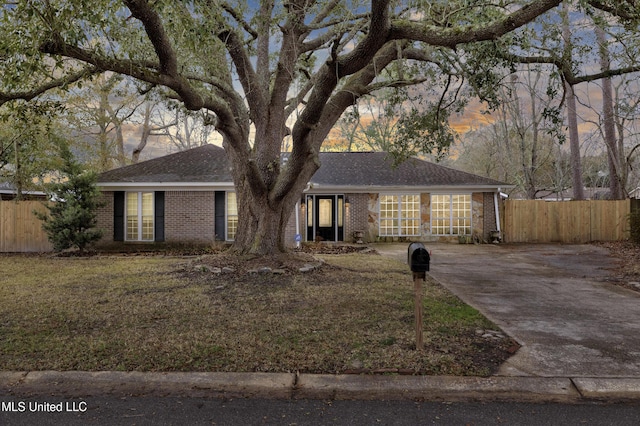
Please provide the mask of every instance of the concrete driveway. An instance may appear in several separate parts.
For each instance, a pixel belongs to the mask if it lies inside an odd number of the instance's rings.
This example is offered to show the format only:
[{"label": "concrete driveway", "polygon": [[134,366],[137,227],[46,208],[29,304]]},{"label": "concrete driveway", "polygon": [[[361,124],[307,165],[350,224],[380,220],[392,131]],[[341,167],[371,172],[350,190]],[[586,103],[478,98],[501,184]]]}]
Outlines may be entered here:
[{"label": "concrete driveway", "polygon": [[[617,286],[608,281],[615,261],[604,248],[588,245],[492,245],[426,244],[431,253],[431,276],[467,303],[476,308],[522,345],[521,349],[505,363],[498,374],[512,376],[574,377],[640,377],[640,293]],[[375,245],[380,253],[406,262],[407,245]]]}]

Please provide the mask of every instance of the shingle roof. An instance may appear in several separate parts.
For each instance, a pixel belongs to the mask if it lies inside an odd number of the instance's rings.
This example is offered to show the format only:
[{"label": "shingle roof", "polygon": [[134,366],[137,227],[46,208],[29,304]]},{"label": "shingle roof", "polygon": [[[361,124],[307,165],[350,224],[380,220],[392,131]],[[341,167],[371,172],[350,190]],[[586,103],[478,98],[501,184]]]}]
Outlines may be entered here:
[{"label": "shingle roof", "polygon": [[[393,169],[391,157],[385,152],[332,153],[320,153],[321,167],[310,180],[312,184],[320,186],[352,186],[356,187],[371,186],[385,187],[412,186],[430,187],[445,186],[484,186],[497,187],[509,185],[497,181],[414,158],[408,160]],[[101,183],[208,183],[232,182],[231,168],[224,149],[213,145],[198,147],[102,173],[97,180]]]},{"label": "shingle roof", "polygon": [[213,145],[206,145],[198,147],[108,171],[99,175],[98,182],[135,182],[146,183],[151,182],[170,183],[232,182],[229,162],[223,148]]},{"label": "shingle roof", "polygon": [[346,185],[359,186],[460,186],[468,185],[509,186],[504,183],[415,158],[410,158],[394,168],[391,156],[384,152],[354,152],[350,153],[320,153],[321,167],[312,178],[312,183],[323,185],[342,186]]}]

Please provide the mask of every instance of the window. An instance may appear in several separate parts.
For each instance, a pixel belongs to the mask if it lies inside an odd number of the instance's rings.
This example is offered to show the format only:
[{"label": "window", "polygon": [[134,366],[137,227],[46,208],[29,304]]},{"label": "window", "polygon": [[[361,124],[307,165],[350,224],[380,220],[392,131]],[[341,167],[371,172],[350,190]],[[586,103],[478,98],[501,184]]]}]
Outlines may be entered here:
[{"label": "window", "polygon": [[226,203],[227,209],[226,213],[227,221],[227,231],[226,240],[234,240],[237,232],[238,221],[237,197],[235,192],[227,192],[227,198]]},{"label": "window", "polygon": [[154,241],[154,192],[128,192],[126,195],[126,216],[125,220],[126,226],[126,241]]},{"label": "window", "polygon": [[471,195],[467,194],[459,194],[437,195],[435,194],[431,196],[431,226],[432,234],[437,235],[471,235]]},{"label": "window", "polygon": [[420,236],[420,195],[414,194],[412,195],[380,195],[380,213],[379,220],[380,236]]}]

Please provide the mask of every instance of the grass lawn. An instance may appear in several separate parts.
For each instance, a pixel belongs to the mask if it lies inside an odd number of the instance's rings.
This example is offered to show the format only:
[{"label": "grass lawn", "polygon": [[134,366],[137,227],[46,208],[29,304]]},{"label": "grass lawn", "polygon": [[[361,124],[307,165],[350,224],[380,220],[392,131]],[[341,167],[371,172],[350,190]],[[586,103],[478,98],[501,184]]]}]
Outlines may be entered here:
[{"label": "grass lawn", "polygon": [[[307,373],[394,372],[413,374],[488,375],[514,352],[514,342],[507,338],[488,338],[485,331],[498,329],[481,315],[427,277],[424,304],[424,350],[415,350],[412,277],[406,266],[377,254],[319,255],[327,263],[312,272],[301,273],[295,268],[287,268],[287,261],[271,260],[270,266],[283,267],[279,274],[248,274],[244,265],[261,266],[255,259],[248,263],[221,253],[188,258],[153,255],[139,256],[97,256],[86,258],[6,255],[0,257],[0,361],[3,370],[35,370],[218,371],[302,372]],[[202,266],[233,266],[234,272],[217,274]]]}]

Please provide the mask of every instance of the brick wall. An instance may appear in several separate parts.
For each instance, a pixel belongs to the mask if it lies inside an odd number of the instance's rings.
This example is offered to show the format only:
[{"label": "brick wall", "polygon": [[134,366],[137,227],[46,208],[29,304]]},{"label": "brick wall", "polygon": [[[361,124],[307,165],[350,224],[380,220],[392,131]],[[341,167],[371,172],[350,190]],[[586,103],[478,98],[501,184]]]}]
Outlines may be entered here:
[{"label": "brick wall", "polygon": [[[215,199],[213,191],[165,191],[165,242],[171,243],[211,244],[214,240],[215,232]],[[97,211],[98,228],[104,231],[103,237],[97,244],[102,245],[110,245],[114,243],[114,192],[108,191],[102,193],[101,199],[106,204]]]},{"label": "brick wall", "polygon": [[364,233],[363,238],[364,243],[375,241],[372,237],[369,228],[369,194],[345,194],[345,198],[349,199],[349,205],[346,210],[344,237],[345,242],[354,242],[354,231],[361,231]]},{"label": "brick wall", "polygon": [[494,201],[494,193],[484,193],[484,220],[483,239],[486,241],[490,241],[490,231],[497,230],[496,219]]},{"label": "brick wall", "polygon": [[96,213],[97,221],[97,228],[103,230],[103,235],[100,241],[97,242],[97,245],[102,245],[113,242],[114,226],[113,228],[114,216],[114,192],[102,192],[100,199],[104,204],[104,206],[98,209]]},{"label": "brick wall", "polygon": [[[215,193],[211,191],[166,191],[165,196],[165,240],[169,243],[211,244],[215,238]],[[364,231],[364,243],[377,241],[379,229],[378,194],[347,193],[344,198],[349,200],[349,205],[345,210],[344,242],[354,242],[353,231]],[[474,193],[472,197],[473,231],[485,241],[490,239],[489,232],[496,229],[493,193]],[[106,205],[97,210],[98,227],[105,232],[100,244],[113,243],[113,192],[104,192],[102,198]],[[446,240],[457,240],[457,238],[435,237],[431,235],[430,224],[430,193],[421,193],[421,202],[422,236],[416,239],[427,242]],[[287,226],[285,240],[287,246],[295,246],[296,222],[295,210],[291,215]],[[299,231],[305,241],[306,234],[306,210],[299,210],[300,227]]]},{"label": "brick wall", "polygon": [[285,231],[285,245],[288,247],[294,247],[296,243],[295,241],[296,229],[296,208],[297,210],[299,223],[300,223],[298,231],[302,237],[303,242],[306,230],[306,224],[305,220],[304,215],[299,205],[296,205],[289,218]]},{"label": "brick wall", "polygon": [[165,238],[166,242],[195,243],[199,244],[206,243],[213,243],[215,236],[215,192],[211,191],[167,191],[165,194]]}]

